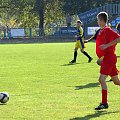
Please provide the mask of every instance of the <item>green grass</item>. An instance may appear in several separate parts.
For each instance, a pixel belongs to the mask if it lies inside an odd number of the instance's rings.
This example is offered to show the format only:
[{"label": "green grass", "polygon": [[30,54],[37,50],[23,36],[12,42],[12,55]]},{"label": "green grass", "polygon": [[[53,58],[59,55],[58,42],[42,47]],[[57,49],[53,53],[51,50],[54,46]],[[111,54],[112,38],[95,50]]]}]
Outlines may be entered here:
[{"label": "green grass", "polygon": [[[100,87],[98,83],[99,70],[99,66],[97,66],[95,62],[96,62],[97,58],[95,54],[95,43],[88,43],[86,49],[89,53],[94,59],[91,64],[87,63],[87,58],[80,53],[78,54],[77,65],[67,65],[72,58],[73,54],[74,43],[53,43],[51,44],[28,44],[0,45],[0,91],[7,91],[10,95],[10,101],[5,105],[0,105],[0,120],[109,120],[118,120],[120,117],[120,87],[116,86],[111,82],[107,82],[109,90],[109,100],[110,108],[107,110],[99,112],[94,111],[94,107],[101,101],[101,96]],[[120,46],[118,44],[117,55],[120,55]],[[120,70],[120,65],[119,60],[117,65]]]}]

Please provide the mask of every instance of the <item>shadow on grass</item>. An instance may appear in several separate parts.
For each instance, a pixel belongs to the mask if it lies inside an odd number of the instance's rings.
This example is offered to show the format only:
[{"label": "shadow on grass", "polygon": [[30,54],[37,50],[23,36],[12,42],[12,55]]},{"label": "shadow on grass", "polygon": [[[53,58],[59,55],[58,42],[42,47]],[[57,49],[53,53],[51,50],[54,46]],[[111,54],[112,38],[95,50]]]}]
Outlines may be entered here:
[{"label": "shadow on grass", "polygon": [[[86,64],[94,64],[94,62],[88,63],[87,61],[85,62],[75,63],[71,63],[60,65],[61,66],[70,66],[72,65],[83,64],[81,65]],[[96,62],[95,61],[95,63],[96,63]]]},{"label": "shadow on grass", "polygon": [[78,90],[88,88],[99,87],[100,84],[98,83],[89,83],[89,84],[77,86],[75,86],[75,90]]},{"label": "shadow on grass", "polygon": [[[100,85],[100,83],[98,82],[96,83],[89,83],[85,85],[75,86],[74,85],[76,91],[77,90],[88,88],[99,87]],[[111,81],[105,81],[108,82],[113,82]],[[72,86],[67,86],[70,87],[74,87]]]},{"label": "shadow on grass", "polygon": [[0,103],[0,106],[8,105],[6,103]]},{"label": "shadow on grass", "polygon": [[98,111],[93,114],[87,115],[83,117],[78,117],[70,119],[71,120],[90,120],[94,118],[97,118],[101,116],[106,115],[117,113],[119,113],[120,111],[111,112],[103,111]]},{"label": "shadow on grass", "polygon": [[67,63],[69,64],[64,64],[60,66],[70,66],[78,64],[84,64],[82,63],[77,63],[71,64],[73,63]]},{"label": "shadow on grass", "polygon": [[117,58],[120,58],[120,56],[117,56]]}]

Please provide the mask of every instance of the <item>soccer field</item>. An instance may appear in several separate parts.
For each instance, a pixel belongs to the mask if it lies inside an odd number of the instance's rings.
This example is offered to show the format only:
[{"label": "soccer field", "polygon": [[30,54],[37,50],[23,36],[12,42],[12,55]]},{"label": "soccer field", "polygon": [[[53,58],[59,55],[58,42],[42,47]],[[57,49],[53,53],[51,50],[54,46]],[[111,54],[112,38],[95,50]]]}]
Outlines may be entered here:
[{"label": "soccer field", "polygon": [[[0,120],[120,120],[120,87],[115,85],[111,82],[107,82],[109,90],[109,104],[110,106],[108,110],[101,111],[97,112],[93,109],[101,102],[101,96],[100,87],[98,82],[99,70],[99,66],[96,65],[97,58],[95,52],[95,43],[88,43],[86,47],[86,51],[94,58],[92,63],[87,63],[87,58],[79,52],[77,61],[77,65],[68,65],[68,61],[72,60],[73,56],[74,43],[48,43],[44,44],[12,44],[0,45],[0,91],[7,91],[10,95],[10,101],[5,105],[0,104]],[[120,56],[120,45],[118,45],[117,50],[117,55]],[[117,66],[120,70],[120,59],[119,57]],[[108,77],[107,81],[110,79]]]}]

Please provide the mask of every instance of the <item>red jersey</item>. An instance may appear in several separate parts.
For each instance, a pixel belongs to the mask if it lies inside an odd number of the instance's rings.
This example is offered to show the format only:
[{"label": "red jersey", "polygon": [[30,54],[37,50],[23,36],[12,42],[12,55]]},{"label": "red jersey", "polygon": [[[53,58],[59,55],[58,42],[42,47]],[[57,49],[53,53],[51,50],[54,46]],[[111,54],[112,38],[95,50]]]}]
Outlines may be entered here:
[{"label": "red jersey", "polygon": [[109,43],[110,42],[120,37],[120,35],[114,31],[110,28],[106,26],[104,28],[100,30],[97,36],[96,41],[96,53],[99,58],[101,58],[103,55],[106,59],[106,57],[109,58],[109,62],[111,59],[112,61],[114,57],[116,59],[115,49],[116,45],[116,44],[112,46],[107,48],[108,49],[102,50],[100,49],[100,45]]}]

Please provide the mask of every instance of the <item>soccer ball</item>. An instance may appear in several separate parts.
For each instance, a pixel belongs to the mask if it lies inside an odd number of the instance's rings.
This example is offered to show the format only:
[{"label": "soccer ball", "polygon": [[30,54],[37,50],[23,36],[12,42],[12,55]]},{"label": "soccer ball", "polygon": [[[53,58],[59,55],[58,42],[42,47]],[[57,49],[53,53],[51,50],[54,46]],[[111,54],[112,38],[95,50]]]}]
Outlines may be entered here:
[{"label": "soccer ball", "polygon": [[5,92],[0,92],[0,101],[1,103],[5,103],[9,101],[9,94]]}]

